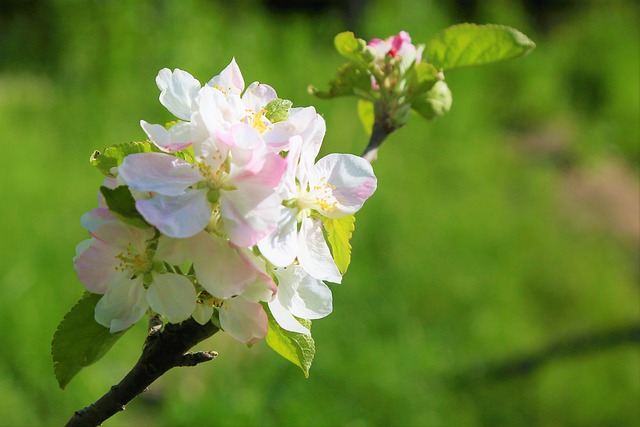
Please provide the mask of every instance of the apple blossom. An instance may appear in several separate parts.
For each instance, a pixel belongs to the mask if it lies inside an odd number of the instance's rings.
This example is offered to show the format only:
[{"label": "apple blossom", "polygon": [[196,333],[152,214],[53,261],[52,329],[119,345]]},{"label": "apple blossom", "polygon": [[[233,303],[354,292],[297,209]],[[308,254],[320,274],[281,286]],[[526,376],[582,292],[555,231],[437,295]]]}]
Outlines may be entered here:
[{"label": "apple blossom", "polygon": [[141,229],[120,222],[106,208],[96,208],[83,216],[82,222],[92,237],[78,245],[74,265],[81,283],[91,292],[104,295],[97,304],[95,311],[96,322],[110,328],[112,333],[126,329],[139,320],[150,306],[155,312],[163,315],[171,322],[179,322],[188,318],[195,308],[195,288],[188,278],[174,273],[157,270],[153,255],[154,232],[150,229]]}]

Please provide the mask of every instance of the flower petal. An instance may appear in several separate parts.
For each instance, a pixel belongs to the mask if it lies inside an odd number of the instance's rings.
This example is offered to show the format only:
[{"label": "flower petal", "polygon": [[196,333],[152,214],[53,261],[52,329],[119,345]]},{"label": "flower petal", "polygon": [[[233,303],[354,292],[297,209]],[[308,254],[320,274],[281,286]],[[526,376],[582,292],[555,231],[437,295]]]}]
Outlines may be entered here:
[{"label": "flower petal", "polygon": [[192,136],[191,135],[191,125],[188,123],[182,122],[174,124],[168,131],[164,126],[157,124],[150,124],[143,120],[140,120],[140,125],[151,141],[161,150],[169,153],[179,151],[191,145]]},{"label": "flower petal", "polygon": [[167,273],[163,274],[153,274],[153,281],[149,287],[147,293],[147,300],[151,308],[156,312],[164,316],[171,323],[178,323],[189,318],[195,309],[196,301],[196,294],[194,286],[187,277],[173,273]]},{"label": "flower petal", "polygon": [[181,159],[167,154],[150,152],[134,154],[127,156],[119,167],[119,173],[127,184],[134,190],[159,193],[166,196],[177,196],[183,193],[186,188],[204,179],[197,167]]},{"label": "flower petal", "polygon": [[290,312],[297,317],[310,320],[324,317],[332,312],[332,296],[331,291],[327,285],[320,280],[314,278],[305,272],[304,269],[298,266],[293,265],[287,268],[279,268],[274,270],[279,282],[278,291],[276,298]]},{"label": "flower petal", "polygon": [[361,208],[366,199],[370,197],[376,189],[377,181],[370,163],[361,157],[348,154],[330,154],[319,160],[311,171],[309,178],[309,185],[322,185],[324,181],[332,186],[332,195],[338,203],[330,210],[323,210],[322,214],[329,217],[337,218],[355,213]]},{"label": "flower petal", "polygon": [[280,205],[280,216],[275,230],[266,237],[258,242],[258,247],[263,255],[273,264],[279,267],[284,267],[292,264],[297,254],[297,229],[296,210]]},{"label": "flower petal", "polygon": [[119,332],[128,328],[142,318],[148,307],[146,296],[147,292],[142,283],[142,278],[130,279],[124,277],[119,280],[112,282],[109,288],[103,297],[97,303],[95,309],[95,319],[97,323],[109,328],[111,333]]},{"label": "flower petal", "polygon": [[256,272],[245,262],[236,249],[232,248],[227,241],[213,234],[202,232],[190,239],[190,248],[198,281],[214,297],[225,299],[241,294],[246,288],[256,280]]},{"label": "flower petal", "polygon": [[248,109],[255,113],[259,113],[263,107],[271,101],[277,98],[277,92],[270,86],[265,84],[261,84],[257,82],[253,82],[248,86],[241,99],[244,102]]},{"label": "flower petal", "polygon": [[158,73],[156,79],[156,83],[161,91],[159,98],[161,104],[177,117],[184,120],[189,120],[191,113],[193,101],[201,87],[200,82],[188,73],[179,69],[175,69],[172,73],[169,69],[165,68]]},{"label": "flower petal", "polygon": [[235,339],[245,343],[254,344],[266,336],[268,325],[268,318],[261,305],[257,303],[248,302],[241,297],[225,300],[220,310],[220,323],[223,330]]},{"label": "flower petal", "polygon": [[210,321],[213,315],[213,306],[201,302],[197,303],[192,315],[195,321],[202,325],[204,325]]},{"label": "flower petal", "polygon": [[116,256],[120,251],[116,248],[94,238],[91,238],[88,247],[86,241],[81,243],[82,247],[77,248],[79,252],[73,260],[75,269],[79,279],[83,286],[92,293],[103,294],[107,291],[111,283],[120,279],[125,274],[117,268],[120,263]]},{"label": "flower petal", "polygon": [[298,236],[298,260],[307,273],[313,277],[320,280],[326,280],[335,283],[341,283],[342,277],[332,257],[322,231],[321,220],[304,217],[301,226]]},{"label": "flower petal", "polygon": [[226,94],[234,94],[239,95],[244,88],[244,81],[240,70],[234,58],[233,58],[229,65],[217,76],[213,77],[206,85],[216,88]]},{"label": "flower petal", "polygon": [[272,315],[280,327],[288,331],[309,335],[311,334],[310,330],[303,326],[291,313],[285,306],[283,306],[280,300],[276,298],[276,299],[268,304]]},{"label": "flower petal", "polygon": [[224,229],[232,243],[240,247],[248,247],[254,245],[273,231],[276,227],[280,212],[281,198],[272,188],[255,186],[247,186],[230,191],[221,190],[220,203],[220,213],[223,219]]},{"label": "flower petal", "polygon": [[190,237],[204,229],[209,222],[212,212],[211,207],[207,199],[207,189],[191,190],[179,196],[171,197],[159,195],[149,199],[136,201],[136,208],[145,219],[148,222],[153,225],[169,237],[182,238]]}]

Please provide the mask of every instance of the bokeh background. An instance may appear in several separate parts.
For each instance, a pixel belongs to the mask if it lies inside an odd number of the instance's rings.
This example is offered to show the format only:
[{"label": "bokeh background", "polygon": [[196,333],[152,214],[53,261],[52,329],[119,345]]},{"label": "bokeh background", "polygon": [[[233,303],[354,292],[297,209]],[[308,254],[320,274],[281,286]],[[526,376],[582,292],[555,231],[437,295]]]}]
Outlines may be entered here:
[{"label": "bokeh background", "polygon": [[262,343],[249,349],[220,333],[200,348],[219,350],[219,359],[198,367],[173,370],[105,426],[633,426],[640,420],[640,291],[639,276],[640,66],[638,4],[630,0],[507,1],[499,0],[208,1],[204,0],[148,1],[0,0],[0,176],[0,426],[47,426],[64,424],[74,411],[96,400],[135,364],[146,331],[141,323],[128,332],[103,360],[83,371],[61,392],[51,370],[50,341],[58,322],[83,293],[72,267],[75,244],[87,237],[78,220],[82,214],[95,206],[101,175],[87,163],[92,151],[116,143],[145,138],[138,120],[160,123],[172,117],[159,103],[154,78],[161,67],[186,69],[205,83],[235,57],[248,83],[259,79],[299,106],[315,105],[329,125],[322,152],[361,153],[367,138],[357,119],[354,99],[319,101],[306,94],[307,84],[325,87],[342,60],[332,48],[333,35],[350,28],[361,38],[386,37],[406,29],[421,44],[446,26],[465,21],[506,24],[522,30],[539,45],[528,57],[480,68],[455,71],[446,76],[455,98],[450,114],[431,123],[415,117],[384,144],[375,166],[380,188],[357,216],[352,263],[343,284],[334,286],[334,314],[313,324],[317,353],[309,379]]}]

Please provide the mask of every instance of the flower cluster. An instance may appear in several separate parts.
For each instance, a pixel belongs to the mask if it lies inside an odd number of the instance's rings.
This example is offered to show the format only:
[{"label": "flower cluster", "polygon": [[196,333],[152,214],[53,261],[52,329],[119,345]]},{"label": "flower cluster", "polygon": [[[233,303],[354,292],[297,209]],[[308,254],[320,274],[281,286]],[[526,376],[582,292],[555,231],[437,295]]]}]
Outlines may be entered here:
[{"label": "flower cluster", "polygon": [[133,150],[123,150],[110,167],[99,198],[99,207],[82,216],[82,224],[92,237],[78,245],[74,263],[79,279],[88,291],[103,295],[95,308],[95,319],[114,333],[128,328],[150,311],[175,324],[191,317],[203,325],[212,319],[231,337],[252,344],[266,336],[269,312],[283,330],[309,335],[305,320],[322,318],[332,311],[332,294],[324,281],[340,283],[344,272],[334,261],[335,248],[327,244],[325,225],[352,216],[375,191],[377,182],[369,162],[351,154],[331,154],[315,162],[325,133],[325,122],[313,107],[291,108],[291,102],[278,98],[273,87],[255,82],[245,89],[243,77],[234,59],[220,74],[203,85],[186,71],[162,69],[156,78],[162,104],[178,119],[165,125],[140,122],[150,141]]}]

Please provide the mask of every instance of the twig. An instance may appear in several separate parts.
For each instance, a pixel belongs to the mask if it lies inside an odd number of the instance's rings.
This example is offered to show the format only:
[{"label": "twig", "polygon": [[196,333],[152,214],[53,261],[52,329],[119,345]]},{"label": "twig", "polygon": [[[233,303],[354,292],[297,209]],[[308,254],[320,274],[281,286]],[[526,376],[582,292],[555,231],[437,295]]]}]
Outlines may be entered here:
[{"label": "twig", "polygon": [[193,366],[211,360],[217,356],[216,352],[203,352],[187,353],[193,346],[217,333],[219,329],[210,322],[204,325],[200,325],[191,318],[179,324],[167,324],[162,331],[162,323],[159,318],[153,317],[150,321],[149,333],[144,345],[141,357],[131,371],[124,377],[120,383],[114,386],[103,396],[94,403],[75,413],[68,423],[67,427],[81,427],[97,426],[118,412],[124,410],[126,405],[137,396],[147,389],[156,379],[172,368],[186,366]]}]

